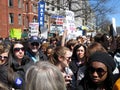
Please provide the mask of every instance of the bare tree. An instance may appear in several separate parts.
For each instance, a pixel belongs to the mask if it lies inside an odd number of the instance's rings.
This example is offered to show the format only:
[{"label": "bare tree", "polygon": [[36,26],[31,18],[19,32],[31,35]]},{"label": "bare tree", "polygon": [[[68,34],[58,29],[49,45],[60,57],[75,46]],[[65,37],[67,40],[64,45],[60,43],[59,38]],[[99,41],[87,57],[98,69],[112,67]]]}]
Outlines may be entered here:
[{"label": "bare tree", "polygon": [[[118,4],[116,3],[114,3],[114,1],[116,2],[120,2],[119,0],[43,0],[46,1],[48,3],[49,3],[55,7],[58,7],[64,10],[67,8],[68,9],[74,12],[75,14],[75,18],[81,17],[82,18],[85,20],[85,25],[88,25],[89,19],[94,18],[96,19],[96,26],[97,28],[95,29],[98,29],[104,26],[102,25],[106,25],[104,24],[106,23],[110,20],[105,20],[108,19],[107,16],[108,14],[115,13],[114,10],[115,6],[116,8]],[[113,1],[112,5],[113,3],[113,5],[110,6],[109,3],[110,2]],[[51,2],[54,1],[54,3]]]}]

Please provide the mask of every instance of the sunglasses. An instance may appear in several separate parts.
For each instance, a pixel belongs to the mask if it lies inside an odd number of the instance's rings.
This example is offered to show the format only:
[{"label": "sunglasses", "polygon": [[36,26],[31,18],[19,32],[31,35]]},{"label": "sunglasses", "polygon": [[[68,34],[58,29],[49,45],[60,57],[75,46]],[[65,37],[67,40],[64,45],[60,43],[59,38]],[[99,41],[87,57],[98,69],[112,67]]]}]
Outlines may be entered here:
[{"label": "sunglasses", "polygon": [[99,68],[89,67],[89,71],[92,75],[95,71],[101,78],[106,72],[108,72],[103,69],[104,68]]},{"label": "sunglasses", "polygon": [[9,58],[6,56],[0,56],[0,60],[7,60]]},{"label": "sunglasses", "polygon": [[31,43],[32,46],[39,46],[39,43],[33,42],[35,43]]},{"label": "sunglasses", "polygon": [[16,48],[12,49],[15,51],[13,52],[19,52],[21,49],[21,51],[25,51],[25,48],[23,47],[21,48]]},{"label": "sunglasses", "polygon": [[67,60],[70,60],[72,58],[70,57],[63,57]]}]

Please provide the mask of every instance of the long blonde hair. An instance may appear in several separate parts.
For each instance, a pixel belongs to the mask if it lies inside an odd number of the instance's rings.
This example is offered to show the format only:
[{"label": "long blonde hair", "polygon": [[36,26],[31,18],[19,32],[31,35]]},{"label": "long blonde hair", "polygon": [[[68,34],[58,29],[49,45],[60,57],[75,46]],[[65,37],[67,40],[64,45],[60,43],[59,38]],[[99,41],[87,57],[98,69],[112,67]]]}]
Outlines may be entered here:
[{"label": "long blonde hair", "polygon": [[70,49],[64,46],[57,46],[53,51],[52,57],[50,58],[50,62],[54,64],[55,65],[56,65],[60,62],[58,58],[60,56],[64,56],[68,50],[69,52],[70,50]]}]

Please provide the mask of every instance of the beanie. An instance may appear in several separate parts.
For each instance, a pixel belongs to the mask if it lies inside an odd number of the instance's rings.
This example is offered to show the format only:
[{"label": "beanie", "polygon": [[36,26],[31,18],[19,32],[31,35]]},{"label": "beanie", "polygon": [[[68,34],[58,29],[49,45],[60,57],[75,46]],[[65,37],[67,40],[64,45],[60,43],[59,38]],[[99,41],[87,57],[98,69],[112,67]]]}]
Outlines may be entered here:
[{"label": "beanie", "polygon": [[112,56],[111,57],[108,53],[104,52],[96,52],[94,53],[89,57],[88,64],[93,63],[91,62],[97,61],[102,63],[106,65],[110,71],[111,69],[112,73],[116,67],[116,65]]}]

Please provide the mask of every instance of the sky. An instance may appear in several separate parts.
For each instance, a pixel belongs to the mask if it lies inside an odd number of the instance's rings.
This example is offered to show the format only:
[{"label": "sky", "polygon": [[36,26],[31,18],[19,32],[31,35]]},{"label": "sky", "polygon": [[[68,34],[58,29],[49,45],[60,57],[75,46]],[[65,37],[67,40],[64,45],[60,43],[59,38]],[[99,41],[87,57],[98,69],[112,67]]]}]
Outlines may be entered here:
[{"label": "sky", "polygon": [[109,16],[111,21],[112,21],[112,17],[115,18],[116,24],[116,26],[120,26],[120,13],[118,14],[116,14]]},{"label": "sky", "polygon": [[112,22],[112,18],[115,18],[116,24],[116,26],[120,26],[120,0],[110,0],[109,4],[106,6],[111,7],[113,7],[114,13],[115,14],[112,14],[108,15],[109,18]]},{"label": "sky", "polygon": [[[108,18],[111,22],[112,24],[112,18],[115,18],[116,23],[115,21],[116,25],[116,26],[120,26],[120,0],[106,0],[106,1],[108,2],[103,5],[108,8],[112,8],[113,9],[112,13],[108,14],[107,15]],[[90,3],[94,3],[98,1],[96,0],[90,0],[92,2]],[[103,0],[104,2],[105,0]],[[101,1],[102,1],[102,0],[101,0]]]}]

